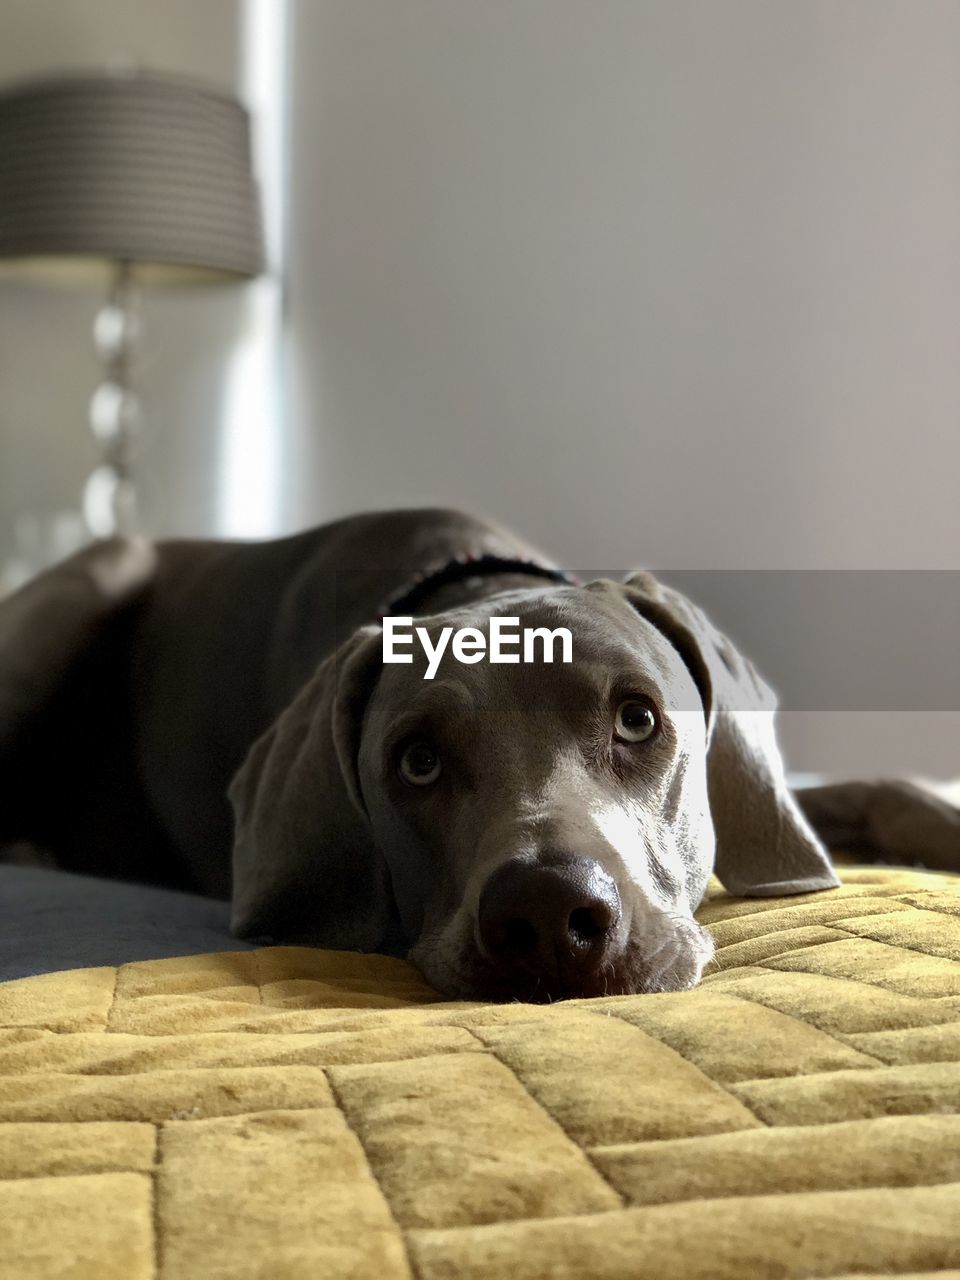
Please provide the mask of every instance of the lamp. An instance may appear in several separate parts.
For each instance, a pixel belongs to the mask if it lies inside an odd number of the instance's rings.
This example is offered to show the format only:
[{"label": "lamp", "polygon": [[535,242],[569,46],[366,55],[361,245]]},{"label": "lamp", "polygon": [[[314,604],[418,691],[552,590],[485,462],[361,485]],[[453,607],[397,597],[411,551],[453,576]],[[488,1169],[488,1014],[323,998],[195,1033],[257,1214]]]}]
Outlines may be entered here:
[{"label": "lamp", "polygon": [[94,337],[105,375],[90,404],[90,424],[101,451],[101,462],[86,482],[82,508],[88,529],[99,536],[133,531],[138,523],[132,452],[140,421],[140,405],[132,380],[132,362],[140,332],[139,285],[176,285],[248,279],[262,271],[263,257],[258,197],[251,170],[249,122],[245,109],[230,96],[184,79],[139,72],[118,72],[29,82],[0,93],[0,266],[61,282],[99,282],[108,286],[108,300],[95,319]]}]

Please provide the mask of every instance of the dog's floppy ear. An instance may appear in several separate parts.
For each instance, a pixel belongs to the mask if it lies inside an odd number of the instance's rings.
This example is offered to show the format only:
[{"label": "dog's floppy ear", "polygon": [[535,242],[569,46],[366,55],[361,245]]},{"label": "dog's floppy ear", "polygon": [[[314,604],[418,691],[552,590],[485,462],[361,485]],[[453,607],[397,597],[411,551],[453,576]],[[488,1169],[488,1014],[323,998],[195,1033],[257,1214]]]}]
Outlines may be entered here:
[{"label": "dog's floppy ear", "polygon": [[356,769],[363,714],[381,668],[381,632],[373,627],[360,630],[328,658],[274,725],[253,746],[228,790],[235,817],[232,930],[240,937],[267,936],[349,950],[373,950],[383,943],[391,915],[392,897],[386,865],[377,850],[361,800]]},{"label": "dog's floppy ear", "polygon": [[839,883],[823,846],[805,819],[788,788],[774,729],[775,695],[754,668],[687,597],[657,581],[650,573],[637,573],[626,582],[627,596],[638,612],[664,633],[683,657],[701,693],[707,718],[707,779],[710,804],[717,840],[715,870],[728,892],[740,896],[772,896],[804,893],[834,887]]}]

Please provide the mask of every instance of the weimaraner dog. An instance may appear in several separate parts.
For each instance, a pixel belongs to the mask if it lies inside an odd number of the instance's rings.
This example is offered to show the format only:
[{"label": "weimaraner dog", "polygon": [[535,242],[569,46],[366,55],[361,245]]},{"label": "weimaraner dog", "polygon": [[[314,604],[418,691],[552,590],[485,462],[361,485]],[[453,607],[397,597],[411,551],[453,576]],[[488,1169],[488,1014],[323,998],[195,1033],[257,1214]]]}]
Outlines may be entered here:
[{"label": "weimaraner dog", "polygon": [[[578,586],[532,549],[497,527],[455,512],[421,510],[356,516],[298,536],[264,543],[111,541],[98,544],[42,575],[0,606],[0,846],[35,849],[67,869],[186,887],[233,900],[233,930],[240,936],[409,955],[435,987],[451,996],[530,1000],[687,988],[698,980],[712,947],[694,917],[712,871],[737,895],[801,894],[837,885],[826,851],[787,788],[773,730],[773,696],[754,670],[693,605],[646,574]],[[458,660],[448,648],[427,680],[427,653],[412,646],[410,662],[384,664],[382,616],[409,616],[435,648],[445,627],[490,632],[491,619],[510,616],[526,628],[567,628],[572,638],[572,662]],[[853,814],[826,791],[809,812],[852,840]]]}]

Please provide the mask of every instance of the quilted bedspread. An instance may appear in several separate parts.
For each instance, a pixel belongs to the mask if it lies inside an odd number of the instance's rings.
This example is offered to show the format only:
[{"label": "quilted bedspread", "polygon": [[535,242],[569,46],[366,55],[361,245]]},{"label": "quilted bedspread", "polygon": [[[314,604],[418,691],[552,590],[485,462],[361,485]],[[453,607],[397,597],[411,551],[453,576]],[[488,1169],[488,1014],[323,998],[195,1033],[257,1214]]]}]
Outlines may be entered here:
[{"label": "quilted bedspread", "polygon": [[960,880],[918,872],[850,871],[838,891],[774,901],[711,899],[701,913],[718,943],[717,959],[699,989],[686,993],[508,1007],[444,1002],[403,962],[371,956],[278,947],[69,971],[0,984],[0,1277],[195,1280],[248,1278],[485,1280],[821,1277],[939,1274],[960,1266]]}]

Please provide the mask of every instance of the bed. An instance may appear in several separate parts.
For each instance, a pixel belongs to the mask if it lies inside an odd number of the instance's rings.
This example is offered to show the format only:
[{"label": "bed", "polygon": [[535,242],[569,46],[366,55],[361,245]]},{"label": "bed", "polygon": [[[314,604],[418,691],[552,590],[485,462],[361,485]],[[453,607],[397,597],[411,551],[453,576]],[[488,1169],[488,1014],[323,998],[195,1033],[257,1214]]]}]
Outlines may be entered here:
[{"label": "bed", "polygon": [[102,1280],[254,1278],[417,1280],[638,1280],[960,1275],[960,877],[887,869],[848,869],[839,890],[783,900],[736,900],[714,891],[699,915],[717,939],[717,959],[694,992],[533,1005],[448,1003],[397,958],[291,948],[244,948],[226,936],[221,908],[185,900],[194,913],[178,933],[172,904],[109,909],[128,926],[119,942],[84,909],[85,941],[70,938],[69,885],[42,871],[61,905],[39,929],[24,905],[0,949],[11,976],[0,988],[0,1274],[24,1280],[70,1276]]}]

